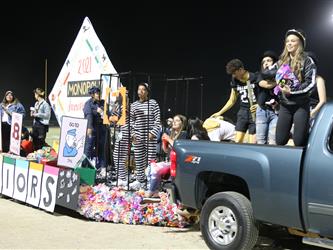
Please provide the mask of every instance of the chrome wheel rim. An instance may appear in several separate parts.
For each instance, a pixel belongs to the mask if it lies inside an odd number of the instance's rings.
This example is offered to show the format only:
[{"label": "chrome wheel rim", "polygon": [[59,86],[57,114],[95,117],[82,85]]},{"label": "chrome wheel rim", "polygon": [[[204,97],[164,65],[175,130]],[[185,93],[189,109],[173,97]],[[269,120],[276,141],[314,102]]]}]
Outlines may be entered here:
[{"label": "chrome wheel rim", "polygon": [[217,243],[221,245],[227,245],[233,242],[235,239],[237,235],[238,228],[237,221],[236,217],[232,210],[227,207],[223,206],[219,206],[214,209],[211,212],[209,216],[208,223],[208,229],[212,239]]}]

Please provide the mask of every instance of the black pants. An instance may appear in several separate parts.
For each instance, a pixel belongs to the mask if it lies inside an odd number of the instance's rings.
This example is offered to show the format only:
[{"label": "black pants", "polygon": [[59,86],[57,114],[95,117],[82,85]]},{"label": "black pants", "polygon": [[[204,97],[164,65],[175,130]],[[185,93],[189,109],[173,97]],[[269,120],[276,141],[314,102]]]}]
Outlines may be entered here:
[{"label": "black pants", "polygon": [[7,122],[2,122],[1,132],[2,136],[2,152],[6,152],[5,153],[9,152],[10,139],[10,135],[11,127]]},{"label": "black pants", "polygon": [[34,123],[32,127],[32,138],[34,150],[36,150],[40,149],[44,146],[46,145],[45,138],[46,140],[46,135],[48,131],[48,125],[44,125],[40,123]]},{"label": "black pants", "polygon": [[301,105],[285,105],[281,104],[279,112],[277,124],[276,129],[276,145],[284,145],[288,142],[292,125],[293,123],[294,125],[293,139],[295,146],[305,146],[308,138],[309,124],[309,119],[310,113],[309,102]]}]

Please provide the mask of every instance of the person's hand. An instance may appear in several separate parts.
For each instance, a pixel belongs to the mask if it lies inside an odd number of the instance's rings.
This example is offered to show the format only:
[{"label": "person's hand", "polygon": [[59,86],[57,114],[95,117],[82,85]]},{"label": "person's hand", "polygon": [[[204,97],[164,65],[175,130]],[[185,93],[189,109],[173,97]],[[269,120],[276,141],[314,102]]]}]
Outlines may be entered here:
[{"label": "person's hand", "polygon": [[221,115],[219,112],[217,112],[213,114],[209,117],[211,118],[215,118]]},{"label": "person's hand", "polygon": [[258,104],[255,104],[250,107],[250,111],[251,113],[255,113],[258,106]]},{"label": "person's hand", "polygon": [[171,137],[167,134],[165,132],[162,136],[162,140],[165,140],[169,142],[170,138]]},{"label": "person's hand", "polygon": [[99,107],[98,106],[97,111],[100,115],[101,114],[103,113],[103,110]]},{"label": "person's hand", "polygon": [[150,141],[151,140],[152,140],[156,137],[151,133],[150,132],[148,136]]},{"label": "person's hand", "polygon": [[87,134],[88,136],[92,136],[92,131],[94,131],[90,128],[87,129]]},{"label": "person's hand", "polygon": [[313,109],[310,113],[310,117],[313,118],[315,117],[315,113]]},{"label": "person's hand", "polygon": [[133,135],[131,139],[132,139],[132,143],[135,144],[137,143],[137,139],[135,135]]},{"label": "person's hand", "polygon": [[283,94],[287,96],[290,95],[291,91],[289,86],[287,85],[283,85],[285,86],[281,87],[281,90]]},{"label": "person's hand", "polygon": [[109,118],[109,122],[115,123],[118,122],[118,117],[116,116],[110,116]]}]

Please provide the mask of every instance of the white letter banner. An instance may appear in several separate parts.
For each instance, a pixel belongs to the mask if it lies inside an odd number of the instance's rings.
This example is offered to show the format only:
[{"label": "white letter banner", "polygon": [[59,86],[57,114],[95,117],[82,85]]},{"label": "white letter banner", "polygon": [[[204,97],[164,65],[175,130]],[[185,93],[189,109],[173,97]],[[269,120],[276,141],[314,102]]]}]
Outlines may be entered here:
[{"label": "white letter banner", "polygon": [[29,174],[28,181],[28,191],[27,198],[26,202],[34,206],[38,207],[39,205],[40,198],[41,192],[41,186],[43,171],[43,164],[36,163],[34,162],[30,162]]},{"label": "white letter banner", "polygon": [[17,159],[16,160],[15,174],[14,183],[14,193],[13,198],[14,198],[23,202],[27,201],[26,200],[28,187],[28,175],[29,165],[29,161]]},{"label": "white letter banner", "polygon": [[11,197],[13,196],[14,184],[13,186],[14,181],[15,161],[15,159],[5,156],[3,158],[2,178],[2,185],[3,183],[2,194]]},{"label": "white letter banner", "polygon": [[53,212],[55,207],[56,200],[57,186],[58,178],[59,168],[51,166],[45,165],[44,170],[42,184],[42,191],[40,203],[39,207],[50,212]]}]

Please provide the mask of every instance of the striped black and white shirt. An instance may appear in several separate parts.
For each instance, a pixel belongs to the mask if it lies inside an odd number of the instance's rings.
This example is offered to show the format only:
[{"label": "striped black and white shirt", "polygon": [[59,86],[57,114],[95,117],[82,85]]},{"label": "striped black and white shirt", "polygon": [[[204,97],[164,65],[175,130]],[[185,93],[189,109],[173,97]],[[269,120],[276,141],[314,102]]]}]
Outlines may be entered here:
[{"label": "striped black and white shirt", "polygon": [[130,117],[131,135],[135,137],[140,140],[140,139],[144,140],[147,136],[148,131],[156,137],[161,129],[160,114],[160,109],[158,103],[153,99],[149,99],[149,100],[142,102],[138,100],[131,104],[130,111]]}]

